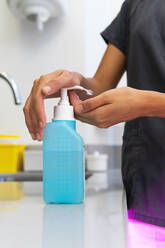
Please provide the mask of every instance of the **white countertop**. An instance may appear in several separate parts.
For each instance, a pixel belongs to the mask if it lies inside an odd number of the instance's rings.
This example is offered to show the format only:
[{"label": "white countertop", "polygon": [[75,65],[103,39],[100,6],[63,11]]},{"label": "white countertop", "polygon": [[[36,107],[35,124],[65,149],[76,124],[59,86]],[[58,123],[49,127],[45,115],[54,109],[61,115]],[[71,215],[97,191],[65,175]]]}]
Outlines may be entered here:
[{"label": "white countertop", "polygon": [[86,187],[87,191],[86,198],[84,204],[78,205],[47,205],[43,202],[42,195],[42,183],[35,182],[33,183],[0,183],[0,247],[5,248],[80,248],[126,248],[152,248],[165,247],[165,228],[158,227],[131,220],[127,220],[125,196],[122,189],[111,187],[111,189],[96,193],[90,191],[90,187]]},{"label": "white countertop", "polygon": [[[111,247],[122,248],[126,247],[126,218],[124,213],[125,211],[125,199],[123,202],[123,194],[122,190],[108,190],[101,193],[89,194],[87,192],[84,204],[80,205],[45,205],[42,198],[42,183],[26,183],[22,184],[14,183],[11,187],[10,183],[0,183],[0,246],[4,248],[52,248],[56,247],[61,248],[109,248]],[[24,198],[21,192],[22,185],[24,189]],[[15,200],[18,198],[22,198],[19,200]],[[17,189],[20,192],[16,192]]]}]

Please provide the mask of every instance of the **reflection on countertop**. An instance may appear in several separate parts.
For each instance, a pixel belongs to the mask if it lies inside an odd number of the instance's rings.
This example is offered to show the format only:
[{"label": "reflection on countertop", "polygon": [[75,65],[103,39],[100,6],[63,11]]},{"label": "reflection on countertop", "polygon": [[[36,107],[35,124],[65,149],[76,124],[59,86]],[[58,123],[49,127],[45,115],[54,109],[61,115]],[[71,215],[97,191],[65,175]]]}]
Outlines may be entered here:
[{"label": "reflection on countertop", "polygon": [[22,199],[24,197],[23,184],[24,183],[14,182],[7,182],[9,183],[4,182],[0,182],[0,202],[9,201],[14,201]]},{"label": "reflection on countertop", "polygon": [[82,205],[48,205],[44,207],[43,224],[43,248],[52,247],[57,247],[78,248],[76,247],[83,248],[84,246],[84,204],[80,204]]}]

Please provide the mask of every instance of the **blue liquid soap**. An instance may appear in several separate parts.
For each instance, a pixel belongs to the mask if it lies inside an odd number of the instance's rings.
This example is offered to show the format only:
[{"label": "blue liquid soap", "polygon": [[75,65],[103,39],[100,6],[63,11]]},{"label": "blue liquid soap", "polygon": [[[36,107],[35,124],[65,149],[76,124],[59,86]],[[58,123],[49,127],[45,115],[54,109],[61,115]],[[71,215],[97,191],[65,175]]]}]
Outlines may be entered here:
[{"label": "blue liquid soap", "polygon": [[43,187],[44,201],[48,204],[79,204],[83,202],[84,198],[84,187],[85,177],[84,162],[83,145],[83,141],[80,135],[76,131],[76,123],[74,119],[73,107],[69,105],[69,102],[67,96],[67,89],[64,90],[66,91],[62,91],[62,98],[59,104],[55,109],[55,113],[53,122],[47,123],[44,133],[43,150]]},{"label": "blue liquid soap", "polygon": [[43,146],[43,171],[44,199],[46,203],[77,204],[83,202],[84,198],[84,176],[83,145],[83,141],[79,134],[75,130],[75,121],[62,121],[58,120],[47,124],[45,131],[45,136]]}]

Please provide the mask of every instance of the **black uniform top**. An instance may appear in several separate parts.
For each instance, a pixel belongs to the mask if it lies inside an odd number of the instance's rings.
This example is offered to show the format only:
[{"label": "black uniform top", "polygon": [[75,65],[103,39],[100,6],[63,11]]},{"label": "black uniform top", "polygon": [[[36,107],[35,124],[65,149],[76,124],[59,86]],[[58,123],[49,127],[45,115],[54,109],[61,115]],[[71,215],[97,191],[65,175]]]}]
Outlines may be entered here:
[{"label": "black uniform top", "polygon": [[[128,86],[143,90],[151,90],[165,93],[165,0],[126,0],[123,5],[120,12],[114,21],[101,33],[105,41],[114,45],[124,53],[126,57],[126,62]],[[128,206],[132,211],[134,218],[153,224],[165,226],[165,119],[161,118],[142,117],[128,122],[126,124],[123,139],[122,174],[127,196],[127,200]]]}]

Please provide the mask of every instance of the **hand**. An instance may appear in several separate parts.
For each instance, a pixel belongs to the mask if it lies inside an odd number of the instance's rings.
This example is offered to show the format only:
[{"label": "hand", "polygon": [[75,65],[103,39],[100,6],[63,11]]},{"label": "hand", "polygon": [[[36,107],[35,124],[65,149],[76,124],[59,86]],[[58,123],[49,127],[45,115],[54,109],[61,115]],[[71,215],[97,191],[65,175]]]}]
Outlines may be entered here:
[{"label": "hand", "polygon": [[36,139],[40,141],[43,139],[44,133],[44,128],[46,124],[46,119],[44,107],[44,100],[45,98],[54,97],[58,97],[59,95],[57,94],[59,90],[60,89],[64,87],[70,87],[78,85],[80,85],[81,81],[83,80],[83,76],[77,73],[64,70],[59,70],[54,72],[47,75],[42,76],[34,81],[34,84],[32,89],[30,95],[27,100],[23,110],[24,112],[26,124],[33,139],[36,140]]},{"label": "hand", "polygon": [[89,124],[94,125],[100,128],[107,128],[116,124],[130,120],[139,117],[143,115],[143,91],[142,91],[127,87],[123,87],[125,88],[120,88],[107,91],[97,96],[82,102],[74,91],[70,91],[70,100],[75,110],[75,115],[78,120],[85,122]]}]

